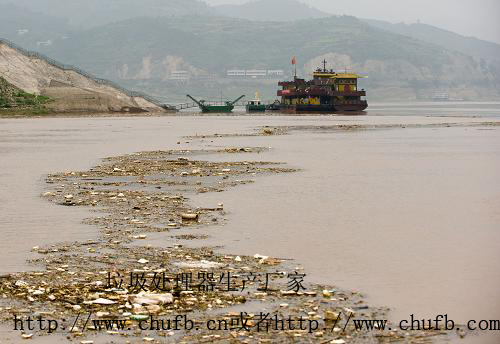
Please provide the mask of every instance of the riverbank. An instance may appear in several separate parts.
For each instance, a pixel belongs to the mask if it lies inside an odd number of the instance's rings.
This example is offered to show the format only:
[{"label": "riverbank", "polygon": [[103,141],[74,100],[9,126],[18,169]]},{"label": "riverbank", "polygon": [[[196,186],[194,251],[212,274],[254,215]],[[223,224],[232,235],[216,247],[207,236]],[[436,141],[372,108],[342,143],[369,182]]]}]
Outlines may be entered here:
[{"label": "riverbank", "polygon": [[[412,117],[416,116],[431,117],[475,118],[500,118],[500,102],[401,102],[397,102],[377,103],[370,100],[370,105],[366,112],[367,117],[378,116],[383,116]],[[242,116],[249,117],[289,117],[290,115],[277,112],[271,112],[247,114],[244,108],[237,106],[232,114],[206,114],[200,113],[197,109],[190,111],[169,112],[169,111],[136,114],[132,113],[108,112],[75,112],[43,113],[43,115],[37,115],[30,112],[26,114],[30,117],[21,114],[12,113],[12,109],[0,109],[0,118],[49,118],[53,117],[62,118],[67,118],[110,117],[155,117],[159,116],[200,117],[238,117]],[[324,118],[350,118],[353,116],[329,115],[320,115]],[[312,118],[319,116],[311,113],[310,115],[306,115],[294,116],[297,118],[303,118],[307,117]]]},{"label": "riverbank", "polygon": [[156,117],[168,115],[175,115],[175,112],[149,112],[145,113],[123,112],[105,112],[101,113],[89,112],[64,112],[56,113],[44,107],[37,108],[4,109],[0,109],[0,119],[33,118],[88,118],[103,117],[101,118],[110,117]]}]

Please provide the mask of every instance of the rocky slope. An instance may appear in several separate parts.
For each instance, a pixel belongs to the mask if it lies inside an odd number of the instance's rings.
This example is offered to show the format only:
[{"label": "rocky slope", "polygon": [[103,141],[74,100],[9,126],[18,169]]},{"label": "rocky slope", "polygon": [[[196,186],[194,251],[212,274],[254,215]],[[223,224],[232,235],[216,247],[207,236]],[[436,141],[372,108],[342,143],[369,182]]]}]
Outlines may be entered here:
[{"label": "rocky slope", "polygon": [[114,87],[106,82],[93,79],[75,70],[65,68],[54,61],[48,61],[40,56],[27,54],[13,47],[5,42],[0,41],[0,77],[17,89],[31,94],[49,97],[53,100],[46,105],[50,110],[58,112],[133,112],[162,111],[161,107],[141,97],[132,96],[125,91]]}]

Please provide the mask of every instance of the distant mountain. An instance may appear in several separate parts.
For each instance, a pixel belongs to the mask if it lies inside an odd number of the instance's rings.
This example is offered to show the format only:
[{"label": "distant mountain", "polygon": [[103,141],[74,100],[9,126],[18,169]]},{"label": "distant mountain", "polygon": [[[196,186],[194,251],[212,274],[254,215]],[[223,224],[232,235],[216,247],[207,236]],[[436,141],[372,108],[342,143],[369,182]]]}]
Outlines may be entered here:
[{"label": "distant mountain", "polygon": [[[500,99],[500,45],[462,36],[424,24],[395,24],[346,16],[331,16],[295,0],[260,0],[238,6],[209,7],[206,3],[194,0],[15,0],[16,5],[9,4],[12,0],[0,0],[0,34],[28,49],[39,51],[61,61],[78,66],[96,75],[117,81],[127,87],[152,93],[156,96],[181,97],[194,89],[209,95],[226,91],[237,97],[243,91],[253,93],[258,85],[266,97],[275,97],[276,81],[240,81],[224,79],[227,69],[281,69],[289,74],[291,57],[296,55],[299,62],[299,72],[305,76],[326,57],[332,68],[353,70],[370,77],[362,80],[363,87],[369,88],[370,97],[399,100],[420,98],[427,100],[434,91],[448,92],[452,98],[477,99]],[[175,71],[187,72],[196,81],[177,83],[172,76]],[[214,16],[217,11],[226,16]]]},{"label": "distant mountain", "polygon": [[433,26],[420,23],[408,24],[401,23],[395,24],[377,20],[364,19],[362,20],[375,27],[395,33],[415,38],[420,40],[438,45],[452,51],[456,51],[481,59],[494,63],[500,73],[500,45],[498,44],[482,40],[472,37],[467,37],[442,29]]},{"label": "distant mountain", "polygon": [[218,14],[229,17],[261,21],[290,21],[303,19],[327,17],[331,15],[296,0],[258,0],[238,5],[225,5],[215,6],[214,9]]},{"label": "distant mountain", "polygon": [[4,38],[14,41],[19,44],[28,49],[36,49],[42,44],[48,44],[57,39],[61,39],[71,31],[71,27],[66,20],[48,15],[27,10],[12,4],[0,4],[0,35]]},{"label": "distant mountain", "polygon": [[201,14],[206,15],[212,13],[212,9],[205,2],[198,0],[87,0],[0,0],[0,4],[14,4],[19,7],[27,10],[65,19],[72,25],[76,27],[88,28],[137,17],[154,17],[192,15]]},{"label": "distant mountain", "polygon": [[[355,18],[346,16],[303,20],[292,22],[255,22],[232,18],[191,16],[167,18],[137,18],[115,23],[74,34],[70,39],[56,41],[52,46],[42,48],[43,52],[56,58],[81,67],[97,75],[121,82],[132,88],[146,90],[155,94],[185,94],[185,90],[176,85],[169,87],[171,73],[180,70],[189,72],[195,79],[222,78],[228,69],[277,69],[290,70],[290,58],[296,54],[299,62],[299,72],[306,77],[325,57],[329,62],[331,67],[342,70],[348,68],[370,77],[362,81],[372,97],[405,100],[422,97],[429,98],[429,94],[439,89],[448,91],[452,97],[470,99],[499,98],[500,74],[487,62],[482,63],[467,55],[416,39],[379,29]],[[187,89],[197,88],[208,94],[234,87],[234,84],[217,84],[217,79],[206,83],[193,81]],[[267,98],[273,96],[277,88],[274,81],[268,88]]]}]

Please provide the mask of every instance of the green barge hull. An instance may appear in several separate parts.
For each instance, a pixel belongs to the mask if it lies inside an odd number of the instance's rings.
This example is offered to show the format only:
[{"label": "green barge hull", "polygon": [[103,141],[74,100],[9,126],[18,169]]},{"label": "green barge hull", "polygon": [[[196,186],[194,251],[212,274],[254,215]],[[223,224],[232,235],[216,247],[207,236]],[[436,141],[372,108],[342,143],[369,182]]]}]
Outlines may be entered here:
[{"label": "green barge hull", "polygon": [[211,104],[203,100],[198,101],[196,99],[189,95],[187,95],[187,97],[194,101],[198,106],[203,113],[231,113],[233,110],[236,103],[245,96],[243,95],[231,102],[232,101],[225,101],[223,105],[212,105],[214,102]]},{"label": "green barge hull", "polygon": [[246,107],[246,111],[249,112],[265,112],[266,110],[266,105],[262,104],[258,105],[247,104]]},{"label": "green barge hull", "polygon": [[233,105],[223,105],[219,106],[215,105],[214,106],[210,105],[206,105],[204,106],[200,106],[200,110],[204,113],[229,113],[233,111],[234,107]]}]

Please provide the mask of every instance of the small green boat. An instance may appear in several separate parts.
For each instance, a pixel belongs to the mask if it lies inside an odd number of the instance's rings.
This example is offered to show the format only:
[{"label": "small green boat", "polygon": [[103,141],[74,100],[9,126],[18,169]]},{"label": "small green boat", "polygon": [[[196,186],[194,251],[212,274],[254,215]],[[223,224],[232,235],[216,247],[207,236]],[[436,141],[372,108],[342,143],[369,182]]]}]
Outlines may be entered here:
[{"label": "small green boat", "polygon": [[219,104],[214,102],[208,102],[204,100],[199,101],[189,95],[186,95],[197,104],[202,112],[205,113],[230,113],[234,109],[234,105],[240,100],[246,96],[244,95],[243,95],[231,102],[230,101],[220,102]]},{"label": "small green boat", "polygon": [[258,91],[257,93],[256,91],[256,95],[254,100],[249,100],[246,106],[246,111],[250,113],[251,112],[265,112],[266,110],[266,105],[261,102]]}]

